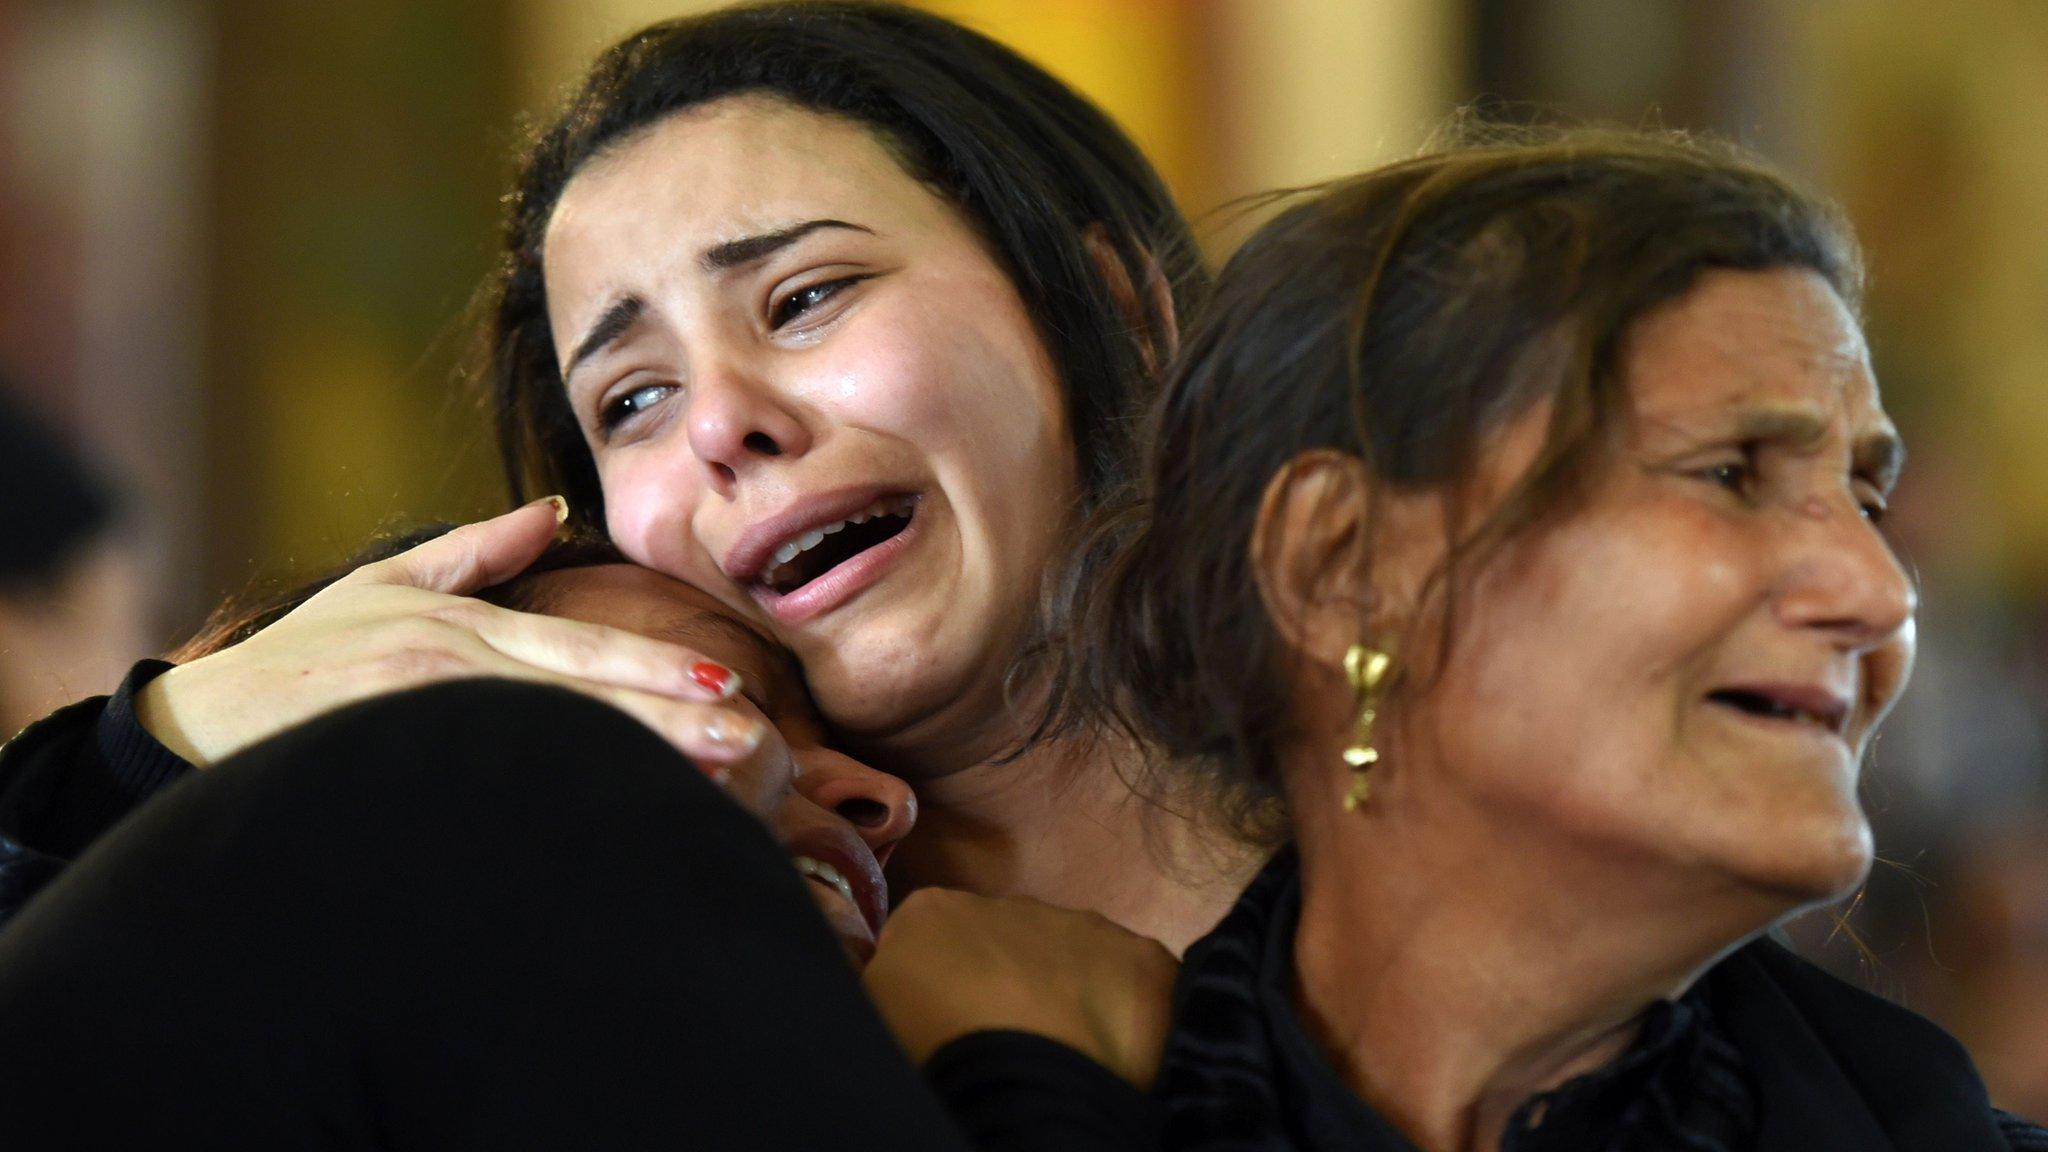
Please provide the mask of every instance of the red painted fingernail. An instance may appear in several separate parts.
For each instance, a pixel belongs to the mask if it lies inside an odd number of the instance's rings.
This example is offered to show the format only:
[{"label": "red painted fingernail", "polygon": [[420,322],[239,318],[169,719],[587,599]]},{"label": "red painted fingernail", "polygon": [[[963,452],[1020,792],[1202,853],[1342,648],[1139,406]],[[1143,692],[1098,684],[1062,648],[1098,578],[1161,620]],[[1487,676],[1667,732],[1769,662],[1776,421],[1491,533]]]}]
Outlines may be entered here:
[{"label": "red painted fingernail", "polygon": [[738,693],[739,687],[739,677],[729,669],[711,662],[697,662],[690,667],[689,676],[699,685],[723,699],[729,699]]}]

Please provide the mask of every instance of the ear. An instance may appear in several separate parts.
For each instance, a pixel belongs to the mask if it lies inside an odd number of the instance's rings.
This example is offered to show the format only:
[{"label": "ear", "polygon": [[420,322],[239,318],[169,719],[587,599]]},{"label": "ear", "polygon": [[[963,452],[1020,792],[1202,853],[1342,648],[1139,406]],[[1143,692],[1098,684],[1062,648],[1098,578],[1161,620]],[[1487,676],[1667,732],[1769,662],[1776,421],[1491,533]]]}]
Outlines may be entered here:
[{"label": "ear", "polygon": [[1170,286],[1156,259],[1148,254],[1145,259],[1143,293],[1135,283],[1103,224],[1093,224],[1084,231],[1083,243],[1117,305],[1121,318],[1131,331],[1142,334],[1140,345],[1145,368],[1149,372],[1157,372],[1161,363],[1176,354],[1179,341],[1178,323]]},{"label": "ear", "polygon": [[1373,495],[1368,467],[1356,457],[1330,449],[1318,449],[1296,456],[1271,478],[1263,494],[1251,540],[1252,565],[1260,596],[1283,642],[1307,658],[1332,667],[1341,667],[1347,648],[1364,637],[1375,604],[1369,581],[1371,500]]}]

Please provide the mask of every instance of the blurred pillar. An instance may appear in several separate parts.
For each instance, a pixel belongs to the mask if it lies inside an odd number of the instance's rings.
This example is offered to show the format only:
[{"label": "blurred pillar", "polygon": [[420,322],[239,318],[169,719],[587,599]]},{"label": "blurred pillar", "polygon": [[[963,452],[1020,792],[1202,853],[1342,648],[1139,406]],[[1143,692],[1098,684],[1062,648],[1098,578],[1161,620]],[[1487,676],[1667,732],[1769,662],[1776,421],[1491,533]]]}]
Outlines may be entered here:
[{"label": "blurred pillar", "polygon": [[1324,0],[1226,0],[1219,15],[1217,35],[1224,64],[1216,106],[1224,110],[1230,187],[1235,194],[1312,182],[1361,170],[1412,151],[1454,106],[1466,82],[1467,13],[1465,0],[1373,0],[1367,3]]},{"label": "blurred pillar", "polygon": [[328,566],[378,528],[417,518],[470,516],[489,504],[495,491],[484,419],[449,374],[464,341],[463,308],[487,269],[508,141],[503,6],[490,0],[361,0],[339,5],[217,0],[217,93],[213,157],[210,496],[213,588],[238,588],[254,573]]},{"label": "blurred pillar", "polygon": [[0,272],[0,358],[15,368],[40,405],[113,468],[135,499],[157,602],[177,613],[198,595],[203,494],[198,481],[202,411],[199,371],[203,318],[203,165],[209,56],[204,8],[187,0],[93,0],[83,3],[14,3],[0,9],[0,212]]}]

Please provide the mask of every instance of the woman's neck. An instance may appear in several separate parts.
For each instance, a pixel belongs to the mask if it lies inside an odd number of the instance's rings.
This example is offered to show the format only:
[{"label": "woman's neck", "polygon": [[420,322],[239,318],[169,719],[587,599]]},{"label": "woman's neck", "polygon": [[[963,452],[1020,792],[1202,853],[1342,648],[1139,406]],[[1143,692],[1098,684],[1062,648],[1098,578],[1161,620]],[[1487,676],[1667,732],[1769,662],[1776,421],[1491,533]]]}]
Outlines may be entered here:
[{"label": "woman's neck", "polygon": [[1096,912],[1138,934],[1160,941],[1177,955],[1219,921],[1268,855],[1231,838],[1213,821],[1186,815],[1136,795],[1125,782],[1130,766],[1098,742],[1083,749],[1072,741],[1053,741],[998,763],[984,763],[918,784],[920,812],[916,830],[897,849],[890,862],[891,888],[899,896],[923,886],[957,887],[985,894],[1025,896],[1058,906]]},{"label": "woman's neck", "polygon": [[1528,1099],[1611,1062],[1630,1046],[1650,1005],[1677,996],[1718,957],[1769,923],[1780,910],[1751,893],[1714,893],[1677,877],[1661,887],[1640,861],[1590,859],[1536,833],[1507,844],[1494,829],[1480,838],[1405,825],[1380,807],[1344,814],[1333,804],[1313,815],[1296,808],[1302,855],[1303,909],[1296,937],[1295,994],[1305,1025],[1351,1087],[1421,1146],[1434,1152],[1495,1149],[1513,1113]]}]

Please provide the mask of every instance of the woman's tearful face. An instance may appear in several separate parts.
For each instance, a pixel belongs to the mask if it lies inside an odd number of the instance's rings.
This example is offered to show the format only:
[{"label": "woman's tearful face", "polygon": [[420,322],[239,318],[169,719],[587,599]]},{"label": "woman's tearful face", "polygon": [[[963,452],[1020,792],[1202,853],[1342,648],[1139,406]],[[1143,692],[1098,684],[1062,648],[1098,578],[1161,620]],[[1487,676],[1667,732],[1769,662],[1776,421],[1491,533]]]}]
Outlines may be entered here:
[{"label": "woman's tearful face", "polygon": [[[1832,896],[1858,883],[1870,864],[1870,831],[1855,796],[1860,762],[1876,725],[1899,696],[1912,660],[1915,591],[1876,525],[1901,460],[1895,431],[1882,410],[1858,324],[1824,280],[1810,272],[1708,272],[1691,291],[1636,323],[1623,355],[1630,411],[1618,449],[1581,504],[1504,548],[1474,574],[1440,678],[1414,701],[1403,729],[1438,748],[1459,789],[1513,818],[1629,859],[1653,859],[1699,869],[1806,902]],[[1547,404],[1506,427],[1484,473],[1500,487],[1527,468],[1544,436]]]},{"label": "woman's tearful face", "polygon": [[906,783],[825,746],[822,724],[787,653],[707,593],[656,572],[630,565],[612,564],[552,571],[527,578],[530,600],[550,615],[618,628],[689,647],[741,677],[738,705],[755,712],[781,732],[794,762],[793,785],[768,814],[770,828],[791,856],[830,925],[856,963],[865,962],[889,906],[880,866],[915,821],[915,799]]},{"label": "woman's tearful face", "polygon": [[1002,709],[1002,681],[1031,621],[1037,585],[1077,504],[1076,470],[1057,373],[1020,298],[983,239],[952,204],[910,174],[868,129],[765,97],[742,95],[678,113],[603,152],[570,182],[547,230],[545,264],[550,322],[569,397],[598,467],[611,537],[632,559],[708,590],[793,650],[832,725],[863,750],[885,752],[908,773],[974,761]]}]

